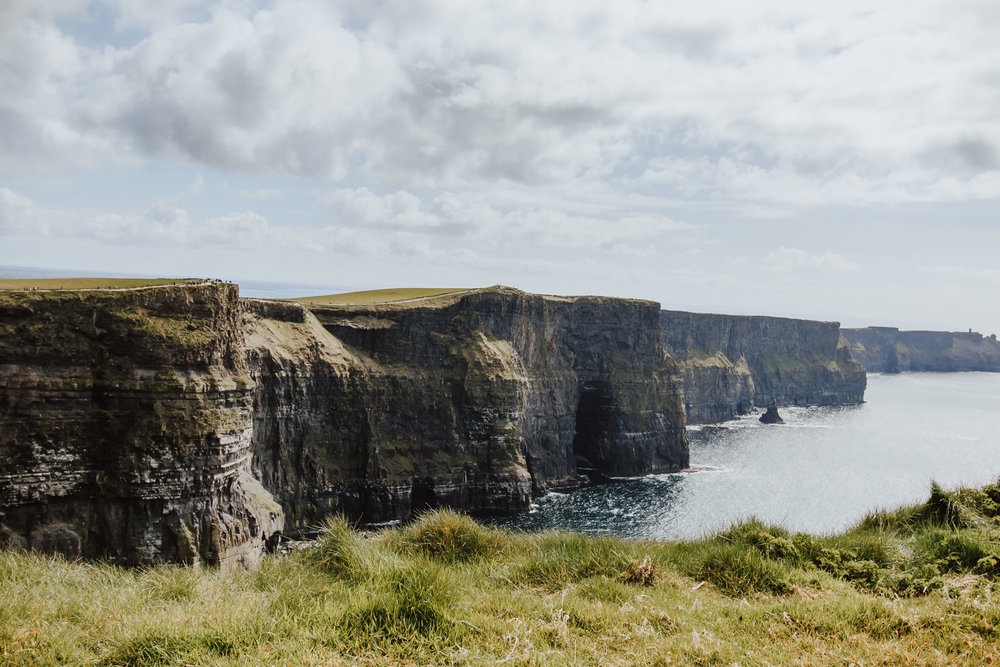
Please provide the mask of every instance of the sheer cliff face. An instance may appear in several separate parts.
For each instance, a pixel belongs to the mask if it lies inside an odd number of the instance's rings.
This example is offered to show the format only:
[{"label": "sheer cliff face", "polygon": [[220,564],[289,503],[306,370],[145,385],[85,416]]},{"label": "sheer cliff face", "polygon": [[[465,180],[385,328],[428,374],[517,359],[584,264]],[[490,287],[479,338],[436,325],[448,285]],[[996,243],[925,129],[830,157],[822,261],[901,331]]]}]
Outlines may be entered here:
[{"label": "sheer cliff face", "polygon": [[905,371],[925,371],[940,372],[973,371],[1000,372],[1000,345],[995,336],[985,337],[977,333],[918,331],[900,331],[896,328],[882,327],[870,327],[857,329],[843,329],[844,336],[849,341],[853,355],[870,372],[895,373]]},{"label": "sheer cliff face", "polygon": [[337,511],[370,523],[407,518],[415,511],[440,505],[472,511],[514,512],[529,509],[531,482],[513,421],[519,406],[520,368],[512,364],[504,344],[475,337],[445,351],[436,368],[374,359],[361,350],[352,350],[321,326],[314,315],[298,305],[259,304],[248,303],[248,358],[256,384],[254,399],[254,465],[263,483],[284,506],[289,527],[310,528],[326,515]]},{"label": "sheer cliff face", "polygon": [[85,557],[107,557],[125,562],[169,561],[226,565],[255,560],[266,538],[281,527],[281,511],[249,471],[252,385],[243,358],[236,286],[205,285],[121,291],[41,292],[0,292],[0,543]]},{"label": "sheer cliff face", "polygon": [[491,290],[404,307],[308,310],[296,304],[239,300],[235,285],[208,284],[118,291],[0,292],[0,544],[136,563],[175,562],[228,565],[253,562],[276,531],[310,528],[333,511],[371,522],[406,518],[421,508],[443,505],[471,511],[513,512],[527,509],[533,493],[577,480],[578,465],[622,475],[681,469],[688,463],[677,366],[663,355],[656,304],[615,299],[538,297],[510,290]]},{"label": "sheer cliff face", "polygon": [[576,481],[578,464],[618,476],[681,469],[688,463],[679,381],[674,364],[664,356],[659,336],[657,304],[616,299],[546,297],[509,290],[488,290],[453,299],[435,299],[422,306],[314,307],[311,312],[324,327],[371,367],[373,396],[364,403],[380,407],[372,413],[364,446],[356,447],[357,466],[366,465],[372,479],[401,494],[400,506],[434,503],[453,504],[472,510],[526,510],[531,494]]},{"label": "sheer cliff face", "polygon": [[836,323],[780,318],[701,314],[673,311],[661,311],[662,334],[666,351],[676,357],[683,368],[686,410],[691,423],[721,421],[775,400],[782,405],[830,405],[862,402],[866,383],[864,368],[854,359]]}]

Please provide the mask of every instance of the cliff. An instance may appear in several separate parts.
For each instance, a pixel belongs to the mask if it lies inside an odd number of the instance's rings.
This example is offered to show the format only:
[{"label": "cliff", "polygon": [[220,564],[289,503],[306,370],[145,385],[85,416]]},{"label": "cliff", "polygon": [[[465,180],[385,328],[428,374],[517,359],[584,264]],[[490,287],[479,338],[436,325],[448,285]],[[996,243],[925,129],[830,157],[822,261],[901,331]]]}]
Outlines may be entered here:
[{"label": "cliff", "polygon": [[[422,399],[434,406],[451,405],[460,412],[435,417],[466,426],[457,432],[459,450],[484,462],[496,456],[528,472],[535,493],[577,481],[577,462],[611,475],[632,475],[679,469],[688,465],[678,368],[665,356],[659,334],[658,305],[652,302],[594,297],[560,297],[532,295],[508,288],[493,288],[455,297],[430,300],[423,305],[339,306],[312,306],[313,315],[337,338],[400,376],[421,378]],[[434,413],[421,406],[420,414]]]},{"label": "cliff", "polygon": [[64,553],[71,557],[104,557],[128,563],[165,561],[227,565],[255,561],[268,537],[282,527],[281,511],[250,471],[252,384],[244,357],[236,286],[207,284],[195,286],[114,291],[44,292],[0,292],[0,544]]},{"label": "cliff", "polygon": [[679,362],[682,373],[688,423],[705,423],[723,421],[775,400],[778,405],[836,405],[862,402],[866,384],[865,369],[854,359],[837,323],[772,317],[704,314],[665,310],[661,312],[661,328],[665,350]]},{"label": "cliff", "polygon": [[340,307],[238,299],[235,285],[208,285],[66,292],[0,292],[0,544],[136,563],[163,561],[227,565],[255,560],[276,532],[311,528],[326,515],[339,512],[371,523],[404,518],[425,507],[448,506],[470,511],[519,511],[552,486],[576,483],[580,466],[618,476],[681,469],[688,463],[678,367],[663,353],[657,304],[620,299],[545,297],[503,288],[400,305]]},{"label": "cliff", "polygon": [[995,336],[986,337],[974,332],[901,331],[891,327],[870,327],[855,329],[844,329],[843,333],[849,342],[853,354],[869,372],[895,373],[905,371],[931,371],[942,372],[975,371],[1000,372],[1000,345]]}]

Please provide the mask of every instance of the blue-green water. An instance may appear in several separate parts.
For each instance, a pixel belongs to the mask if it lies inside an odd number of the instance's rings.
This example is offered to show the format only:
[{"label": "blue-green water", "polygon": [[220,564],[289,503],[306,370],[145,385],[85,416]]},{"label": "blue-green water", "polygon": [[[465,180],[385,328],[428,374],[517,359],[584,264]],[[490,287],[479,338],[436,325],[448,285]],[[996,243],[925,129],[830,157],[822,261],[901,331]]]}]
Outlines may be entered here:
[{"label": "blue-green water", "polygon": [[974,373],[933,374],[914,373],[898,375],[870,375],[865,405],[845,407],[782,408],[783,426],[762,426],[754,415],[718,426],[689,427],[691,465],[715,468],[709,471],[659,475],[594,485],[538,499],[532,513],[497,521],[503,526],[530,530],[559,527],[583,532],[649,538],[693,538],[727,527],[735,521],[752,515],[799,532],[830,533],[847,527],[875,508],[890,508],[926,500],[932,479],[946,487],[987,484],[1000,478],[1000,374]]}]

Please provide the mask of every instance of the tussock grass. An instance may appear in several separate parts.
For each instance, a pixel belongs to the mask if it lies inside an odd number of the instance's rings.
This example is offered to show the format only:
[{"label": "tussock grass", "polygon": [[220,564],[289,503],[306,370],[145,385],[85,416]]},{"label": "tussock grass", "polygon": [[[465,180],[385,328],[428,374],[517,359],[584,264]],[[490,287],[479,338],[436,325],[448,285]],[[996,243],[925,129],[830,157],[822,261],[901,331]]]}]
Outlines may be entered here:
[{"label": "tussock grass", "polygon": [[126,569],[103,563],[70,562],[36,554],[0,551],[0,665],[522,664],[987,664],[1000,658],[999,486],[933,491],[927,504],[874,514],[841,535],[820,537],[787,531],[751,518],[707,539],[683,542],[629,541],[559,532],[524,534],[495,530],[449,510],[429,512],[410,525],[377,533],[358,533],[344,518],[330,518],[314,545],[283,558],[266,560],[258,570],[232,573],[180,567]]},{"label": "tussock grass", "polygon": [[500,557],[510,544],[509,536],[498,530],[482,526],[468,516],[449,509],[441,509],[423,514],[417,521],[388,535],[386,542],[401,551],[415,551],[424,554],[433,559],[449,563],[494,560]]}]

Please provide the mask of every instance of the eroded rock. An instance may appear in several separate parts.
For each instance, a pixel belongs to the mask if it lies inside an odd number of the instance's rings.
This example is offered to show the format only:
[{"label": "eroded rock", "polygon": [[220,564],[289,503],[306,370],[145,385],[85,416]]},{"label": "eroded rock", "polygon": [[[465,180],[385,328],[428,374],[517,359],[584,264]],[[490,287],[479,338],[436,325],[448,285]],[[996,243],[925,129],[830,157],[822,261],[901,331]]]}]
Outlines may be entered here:
[{"label": "eroded rock", "polygon": [[784,424],[783,420],[779,415],[776,401],[772,399],[768,406],[766,411],[762,414],[759,420],[761,423],[768,424]]}]

